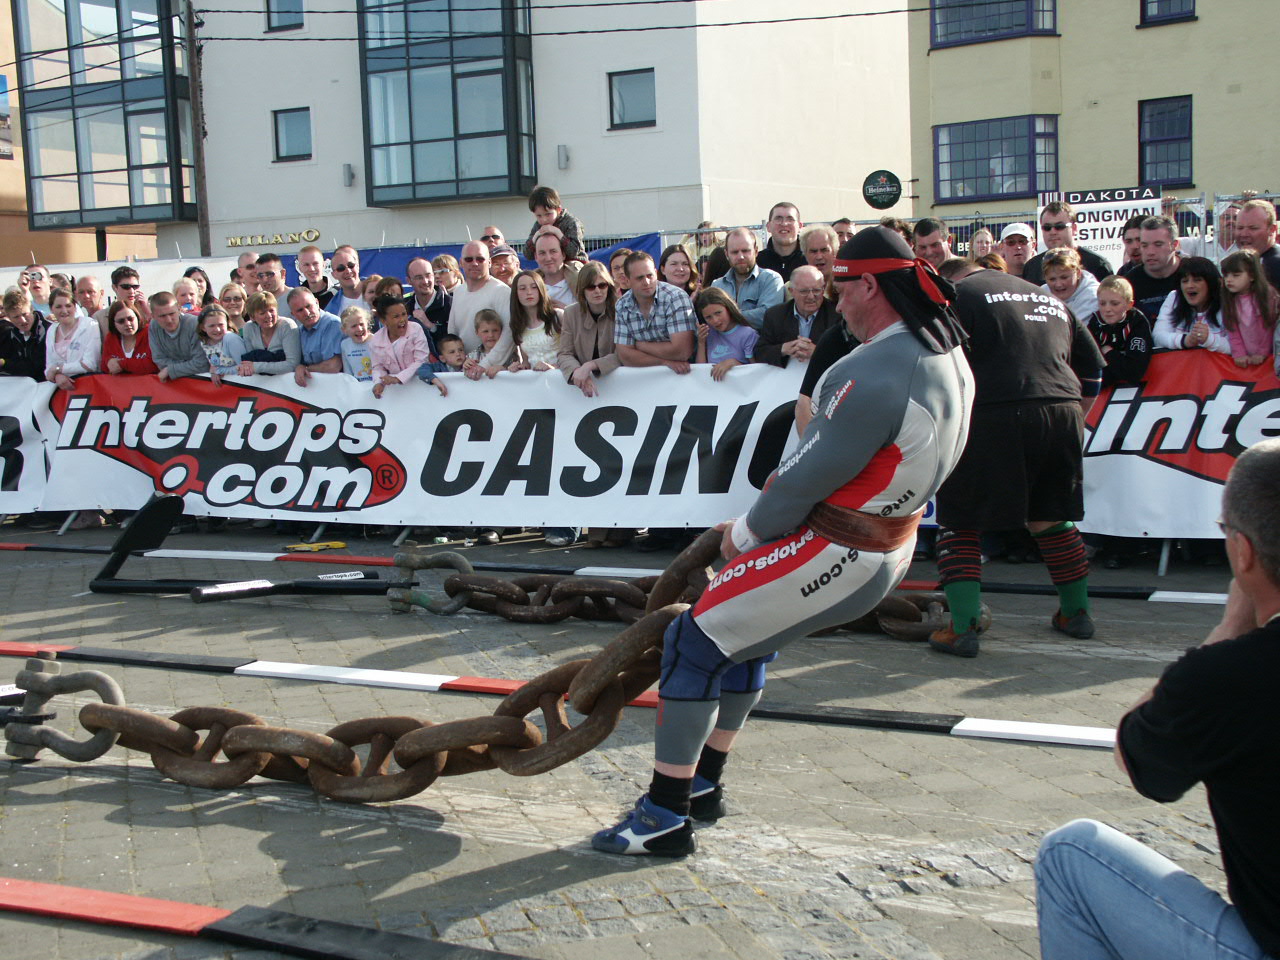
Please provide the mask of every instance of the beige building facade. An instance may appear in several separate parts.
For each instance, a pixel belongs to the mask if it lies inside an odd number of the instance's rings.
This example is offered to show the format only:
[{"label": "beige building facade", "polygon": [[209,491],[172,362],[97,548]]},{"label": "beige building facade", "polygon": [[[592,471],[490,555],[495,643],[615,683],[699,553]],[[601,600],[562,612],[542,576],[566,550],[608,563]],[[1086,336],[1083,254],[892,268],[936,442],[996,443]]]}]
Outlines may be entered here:
[{"label": "beige building facade", "polygon": [[971,0],[932,0],[929,10],[910,14],[913,167],[919,177],[917,214],[990,222],[1035,209],[1039,192],[1150,186],[1179,199],[1233,195],[1247,189],[1269,192],[1280,188],[1276,165],[1269,159],[1280,140],[1280,115],[1274,110],[1272,53],[1280,44],[1280,21],[1255,0],[1035,0],[976,3]]}]

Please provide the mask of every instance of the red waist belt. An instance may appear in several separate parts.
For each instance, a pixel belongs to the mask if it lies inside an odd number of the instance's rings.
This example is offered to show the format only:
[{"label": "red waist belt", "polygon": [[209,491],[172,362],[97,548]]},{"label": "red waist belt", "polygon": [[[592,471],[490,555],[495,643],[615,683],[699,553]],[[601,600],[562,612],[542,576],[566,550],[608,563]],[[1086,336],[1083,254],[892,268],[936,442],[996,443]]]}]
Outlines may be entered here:
[{"label": "red waist belt", "polygon": [[821,502],[815,506],[805,521],[815,533],[836,544],[859,551],[886,553],[894,551],[909,542],[915,535],[920,517],[919,513],[904,517],[881,517]]}]

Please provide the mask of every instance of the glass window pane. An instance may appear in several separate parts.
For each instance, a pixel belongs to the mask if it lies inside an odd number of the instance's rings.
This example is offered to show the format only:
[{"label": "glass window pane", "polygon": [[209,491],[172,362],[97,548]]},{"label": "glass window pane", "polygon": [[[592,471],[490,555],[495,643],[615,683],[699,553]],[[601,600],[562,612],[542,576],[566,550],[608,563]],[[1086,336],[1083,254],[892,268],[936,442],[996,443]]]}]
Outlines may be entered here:
[{"label": "glass window pane", "polygon": [[452,22],[452,33],[457,34],[480,33],[500,33],[502,29],[501,5],[493,0],[452,0],[453,17]]},{"label": "glass window pane", "polygon": [[391,147],[378,147],[371,150],[373,170],[373,186],[382,186],[412,182],[411,148],[406,145]]},{"label": "glass window pane", "polygon": [[84,65],[85,71],[74,76],[75,83],[107,82],[119,78],[120,72],[118,37],[119,28],[114,0],[81,0],[77,8],[80,20],[80,33],[78,40],[82,48],[76,51],[77,66]]},{"label": "glass window pane", "polygon": [[68,82],[69,66],[67,52],[63,51],[24,59],[22,64],[25,83],[33,89],[45,89],[65,86]]},{"label": "glass window pane", "polygon": [[312,141],[309,109],[281,111],[275,112],[275,126],[276,160],[308,158],[312,156]]},{"label": "glass window pane", "polygon": [[52,178],[33,179],[31,183],[31,195],[34,212],[39,213],[54,211],[76,210],[80,208],[79,192],[76,175]]},{"label": "glass window pane", "polygon": [[519,60],[517,64],[518,97],[519,101],[518,108],[520,124],[519,131],[526,134],[533,130],[533,93],[532,64],[527,60]]},{"label": "glass window pane", "polygon": [[135,169],[130,172],[130,190],[132,205],[137,206],[167,204],[171,200],[169,171],[167,167],[152,167],[154,168]]},{"label": "glass window pane", "polygon": [[454,136],[453,105],[451,82],[451,69],[446,66],[417,69],[410,71],[413,135],[418,140],[432,140]]},{"label": "glass window pane", "polygon": [[122,170],[81,175],[82,204],[84,209],[122,207],[129,207],[130,197],[127,171]]},{"label": "glass window pane", "polygon": [[82,171],[122,169],[127,166],[125,130],[123,109],[118,107],[95,107],[78,114],[76,123],[80,165]]},{"label": "glass window pane", "polygon": [[534,159],[534,147],[533,138],[529,136],[521,136],[521,174],[530,178],[535,178]]},{"label": "glass window pane", "polygon": [[267,7],[267,21],[268,29],[289,29],[303,26],[303,5],[302,0],[268,0]]},{"label": "glass window pane", "polygon": [[448,0],[412,0],[408,5],[408,31],[411,42],[421,42],[450,37],[449,27]]},{"label": "glass window pane", "polygon": [[[164,114],[159,112],[131,114],[127,117],[130,161],[134,165],[159,164],[168,163],[168,145]],[[164,201],[149,201],[152,202],[168,202],[167,196]]]},{"label": "glass window pane", "polygon": [[414,181],[420,183],[447,180],[454,180],[456,173],[453,140],[446,140],[431,143],[417,144],[413,147],[414,161]]},{"label": "glass window pane", "polygon": [[372,48],[399,45],[403,45],[405,41],[405,13],[403,5],[391,5],[370,9],[366,14],[366,27],[368,46]]},{"label": "glass window pane", "polygon": [[121,13],[126,35],[135,39],[144,36],[159,35],[159,20],[156,0],[120,0]]},{"label": "glass window pane", "polygon": [[381,144],[409,140],[409,106],[407,73],[400,71],[370,75],[369,80],[369,117],[371,144]]},{"label": "glass window pane", "polygon": [[22,47],[28,51],[42,51],[67,48],[68,42],[65,9],[65,3],[60,0],[28,0],[15,6],[21,16],[21,36],[23,40]]},{"label": "glass window pane", "polygon": [[458,178],[476,178],[505,176],[508,172],[505,137],[490,137],[457,141],[458,159]]},{"label": "glass window pane", "polygon": [[159,39],[124,44],[124,76],[129,79],[162,75],[164,64],[161,43]]},{"label": "glass window pane", "polygon": [[611,126],[651,125],[656,123],[655,73],[651,70],[632,73],[611,75]]},{"label": "glass window pane", "polygon": [[27,114],[27,119],[31,152],[30,157],[32,176],[44,176],[73,173],[77,170],[74,126],[71,111],[52,111]]},{"label": "glass window pane", "polygon": [[461,76],[456,79],[458,112],[457,128],[459,134],[480,133],[504,130],[503,84],[501,74],[488,74],[479,76]]}]

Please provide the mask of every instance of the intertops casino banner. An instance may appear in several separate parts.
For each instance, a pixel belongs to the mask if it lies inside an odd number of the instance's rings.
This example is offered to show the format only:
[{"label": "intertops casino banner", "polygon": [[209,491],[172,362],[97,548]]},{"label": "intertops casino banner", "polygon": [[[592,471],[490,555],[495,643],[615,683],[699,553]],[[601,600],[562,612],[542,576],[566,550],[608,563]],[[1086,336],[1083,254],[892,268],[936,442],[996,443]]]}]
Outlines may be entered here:
[{"label": "intertops casino banner", "polygon": [[[664,370],[620,370],[599,381],[600,396],[588,399],[556,373],[506,373],[480,384],[447,374],[448,397],[419,382],[391,388],[377,401],[368,386],[341,375],[316,375],[305,388],[289,377],[228,378],[220,387],[198,377],[165,384],[152,377],[83,376],[72,393],[14,378],[0,378],[0,513],[99,508],[135,509],[158,488],[183,494],[189,514],[403,525],[586,526],[700,526],[741,514],[795,441],[792,417],[801,371],[750,364],[715,384],[704,365],[681,377]],[[1105,391],[1087,418],[1085,445],[1086,516],[1081,526],[1091,532],[1150,538],[1216,537],[1222,487],[1237,453],[1259,440],[1280,435],[1280,385],[1270,363],[1245,370],[1220,353],[1189,351],[1157,354],[1144,383]]]},{"label": "intertops casino banner", "polygon": [[475,383],[460,375],[444,375],[448,396],[419,381],[389,388],[375,400],[370,385],[342,375],[315,375],[305,388],[288,377],[227,378],[220,387],[201,377],[163,383],[152,377],[84,376],[72,392],[54,391],[41,416],[53,463],[42,502],[45,509],[136,508],[157,488],[183,495],[190,514],[238,517],[276,517],[383,524],[494,525],[711,525],[748,507],[793,438],[792,414],[801,371],[757,366],[735,369],[723,383],[712,382],[707,365],[679,378],[665,370],[621,370],[600,381],[598,397],[586,398],[557,372],[524,372]]}]

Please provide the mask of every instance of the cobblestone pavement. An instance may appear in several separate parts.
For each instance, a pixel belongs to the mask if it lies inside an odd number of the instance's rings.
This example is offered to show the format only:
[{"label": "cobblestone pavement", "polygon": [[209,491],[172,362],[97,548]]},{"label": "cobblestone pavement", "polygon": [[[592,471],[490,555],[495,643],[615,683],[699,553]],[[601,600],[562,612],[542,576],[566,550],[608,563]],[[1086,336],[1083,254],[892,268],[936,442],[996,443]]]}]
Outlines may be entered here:
[{"label": "cobblestone pavement", "polygon": [[[1219,888],[1223,878],[1203,790],[1169,807],[1146,802],[1126,786],[1107,751],[763,720],[748,725],[725,775],[731,815],[698,831],[700,852],[684,860],[651,862],[594,854],[587,843],[643,790],[651,766],[652,711],[632,708],[602,748],[545,776],[518,779],[495,771],[444,780],[412,799],[357,807],[320,800],[304,787],[258,779],[230,792],[194,789],[161,778],[144,755],[117,748],[92,764],[71,764],[51,754],[29,766],[0,761],[0,851],[4,875],[223,907],[262,906],[539,958],[867,958],[993,960],[1038,956],[1030,862],[1042,833],[1074,817],[1093,816],[1134,834]],[[551,626],[514,625],[482,614],[394,616],[371,598],[273,598],[194,607],[185,597],[103,596],[85,593],[100,556],[0,552],[0,638],[521,679],[600,648],[616,627],[573,621]],[[817,637],[789,646],[771,672],[768,700],[794,706],[820,704],[1110,726],[1181,650],[1202,638],[1221,611],[1216,606],[1104,600],[1095,605],[1100,634],[1092,642],[1067,641],[1046,628],[1055,603],[1045,596],[989,596],[997,621],[976,661],[939,657],[920,645],[862,636]],[[495,698],[107,666],[133,706],[164,713],[193,704],[247,709],[272,723],[322,732],[343,719],[404,713],[437,720],[491,713]],[[278,956],[161,935],[0,914],[0,940],[9,955],[60,960]],[[659,567],[669,556],[547,547],[538,539],[471,549],[473,559]],[[125,576],[253,578],[307,575],[234,560],[138,561],[125,567]],[[235,527],[225,534],[172,537],[168,547],[274,550],[281,540]],[[1225,592],[1226,569],[1175,567],[1162,588]],[[1047,583],[1043,566],[988,565],[989,580]],[[1154,569],[1096,572],[1095,583],[1154,584]],[[73,731],[76,697],[55,701],[61,728]],[[71,533],[58,543],[109,543],[110,531]],[[392,553],[386,539],[349,544],[352,553]],[[5,526],[0,541],[49,540]],[[10,681],[22,661],[0,658],[0,682]],[[927,563],[912,575],[933,578]]]}]

